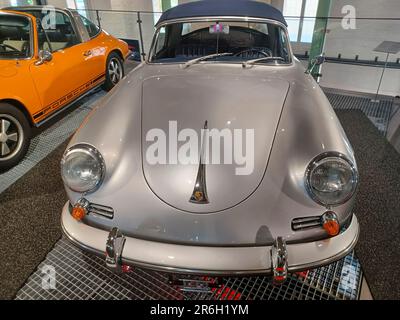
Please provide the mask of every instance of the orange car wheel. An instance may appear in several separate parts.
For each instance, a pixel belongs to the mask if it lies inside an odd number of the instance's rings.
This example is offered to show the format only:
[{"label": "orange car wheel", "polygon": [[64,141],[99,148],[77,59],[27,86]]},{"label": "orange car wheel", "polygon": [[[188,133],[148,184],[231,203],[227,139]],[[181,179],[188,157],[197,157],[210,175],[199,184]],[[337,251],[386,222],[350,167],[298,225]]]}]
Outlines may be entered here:
[{"label": "orange car wheel", "polygon": [[23,113],[19,109],[12,105],[7,103],[0,103],[0,172],[6,171],[18,164],[25,156],[29,148],[31,133],[31,126]]}]

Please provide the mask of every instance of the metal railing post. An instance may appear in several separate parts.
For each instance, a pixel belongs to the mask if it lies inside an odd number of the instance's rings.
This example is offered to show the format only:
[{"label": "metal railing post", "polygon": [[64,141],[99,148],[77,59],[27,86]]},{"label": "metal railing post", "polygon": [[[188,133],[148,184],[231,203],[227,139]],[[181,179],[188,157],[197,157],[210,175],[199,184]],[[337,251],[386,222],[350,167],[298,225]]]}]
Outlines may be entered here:
[{"label": "metal railing post", "polygon": [[101,19],[99,14],[99,10],[96,10],[96,17],[98,22],[98,26],[101,28]]},{"label": "metal railing post", "polygon": [[138,20],[137,21],[139,29],[140,42],[141,46],[141,52],[142,60],[144,60],[146,59],[146,55],[144,45],[143,34],[142,30],[142,26],[141,13],[139,12],[137,12],[137,16]]}]

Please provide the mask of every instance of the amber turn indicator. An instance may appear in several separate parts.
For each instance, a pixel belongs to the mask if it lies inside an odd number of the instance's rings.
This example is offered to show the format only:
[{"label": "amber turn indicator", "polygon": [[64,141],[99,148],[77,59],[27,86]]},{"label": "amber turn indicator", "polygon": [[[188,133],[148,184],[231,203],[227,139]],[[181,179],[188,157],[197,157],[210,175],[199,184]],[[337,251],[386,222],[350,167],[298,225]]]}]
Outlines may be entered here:
[{"label": "amber turn indicator", "polygon": [[86,215],[86,211],[83,207],[79,206],[75,206],[73,209],[71,214],[73,218],[79,221],[81,221]]},{"label": "amber turn indicator", "polygon": [[340,226],[336,215],[334,212],[328,212],[326,213],[325,213],[322,219],[323,223],[323,227],[327,234],[331,236],[335,236],[339,234],[340,230]]}]

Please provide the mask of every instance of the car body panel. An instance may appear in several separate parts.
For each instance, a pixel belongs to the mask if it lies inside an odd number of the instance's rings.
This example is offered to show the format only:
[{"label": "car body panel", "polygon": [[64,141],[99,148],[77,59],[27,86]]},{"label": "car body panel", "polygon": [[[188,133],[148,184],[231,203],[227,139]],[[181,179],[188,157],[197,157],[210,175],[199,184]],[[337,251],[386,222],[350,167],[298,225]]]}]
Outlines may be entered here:
[{"label": "car body panel", "polygon": [[[52,61],[39,65],[34,65],[38,60],[39,51],[37,37],[37,20],[33,15],[23,12],[23,10],[41,10],[41,7],[32,6],[27,8],[21,7],[17,8],[13,11],[7,10],[0,10],[0,14],[9,14],[29,17],[32,21],[33,41],[34,41],[32,58],[28,59],[8,60],[0,60],[0,101],[14,101],[19,105],[24,107],[33,124],[38,125],[55,112],[70,104],[75,100],[95,87],[103,83],[105,79],[106,60],[111,51],[116,51],[120,53],[122,60],[128,56],[129,50],[126,43],[115,38],[101,30],[97,36],[62,50],[58,50],[52,53],[53,57]],[[67,10],[55,9],[70,17],[73,24],[76,18]],[[78,37],[86,39],[84,34]],[[87,51],[91,54],[86,56]]]},{"label": "car body panel", "polygon": [[[266,77],[234,77],[230,74],[214,75],[199,75],[159,76],[147,79],[143,82],[142,109],[142,150],[144,175],[149,186],[158,197],[170,205],[181,210],[196,213],[213,213],[233,207],[247,198],[256,190],[262,179],[265,172],[277,127],[289,87],[289,83],[283,80]],[[154,142],[147,139],[147,135],[154,127],[168,133],[171,121],[178,125],[177,132],[189,128],[195,129],[199,138],[207,120],[210,129],[225,130],[238,130],[241,141],[246,142],[246,130],[250,137],[254,137],[254,152],[245,152],[252,146],[246,146],[237,151],[251,154],[246,167],[235,163],[234,159],[228,164],[221,165],[218,154],[224,155],[224,143],[212,145],[215,140],[210,141],[209,163],[207,167],[207,186],[210,197],[209,203],[200,206],[188,201],[191,197],[198,169],[198,161],[191,164],[179,164],[169,156],[165,164],[151,164],[145,159],[146,153]],[[192,154],[193,160],[199,160],[200,155]],[[180,142],[176,147],[180,147],[184,144]],[[240,185],[240,189],[231,187]],[[175,138],[171,131],[170,138]],[[214,136],[219,140],[220,135]]]},{"label": "car body panel", "polygon": [[[328,208],[313,201],[306,188],[305,174],[311,162],[319,155],[330,152],[341,154],[355,165],[353,150],[328,100],[311,75],[305,73],[304,67],[293,55],[289,44],[290,59],[284,64],[261,64],[247,65],[226,61],[205,61],[188,65],[181,63],[142,63],[119,84],[86,119],[68,145],[87,144],[97,149],[104,160],[106,171],[101,186],[91,193],[79,194],[66,187],[69,201],[63,209],[62,220],[64,232],[77,246],[96,253],[102,252],[110,230],[117,228],[127,239],[121,256],[124,263],[172,271],[218,273],[262,273],[271,271],[271,249],[279,238],[287,243],[289,254],[289,271],[301,270],[335,261],[354,248],[359,232],[357,219],[352,213],[355,195],[346,202],[333,208]],[[255,143],[255,172],[247,177],[233,177],[233,165],[206,164],[207,186],[210,204],[193,204],[190,200],[199,166],[149,164],[146,155],[149,145],[147,135],[153,128],[168,131],[170,121],[177,121],[179,130],[187,127],[199,133],[202,128],[215,129],[232,128],[254,129],[257,135]],[[340,235],[330,238],[322,226],[295,231],[292,227],[293,219],[301,217],[322,217],[329,210],[334,210],[342,231]],[[112,219],[89,213],[79,222],[71,218],[71,209],[83,198],[89,203],[110,207],[113,211]],[[202,18],[188,18],[188,21],[259,21],[276,24],[287,30],[283,23],[249,17],[206,17]],[[164,21],[159,27],[177,21]]]},{"label": "car body panel", "polygon": [[[326,211],[325,207],[317,204],[308,196],[304,183],[304,177],[307,166],[314,157],[322,153],[334,150],[345,155],[355,163],[353,152],[340,124],[329,102],[313,78],[304,74],[304,69],[299,61],[295,60],[292,66],[255,66],[251,69],[243,69],[241,64],[223,64],[205,63],[196,65],[184,70],[178,64],[161,66],[143,63],[126,77],[120,84],[118,90],[111,93],[88,117],[72,139],[69,146],[79,143],[87,143],[95,146],[103,156],[107,165],[106,177],[100,189],[85,197],[91,202],[112,207],[116,213],[113,221],[94,216],[88,216],[84,222],[106,230],[116,225],[128,236],[156,241],[185,244],[238,246],[236,245],[271,245],[276,237],[282,236],[290,242],[309,241],[326,237],[325,230],[318,228],[297,232],[291,230],[291,220],[299,216],[306,217],[320,216]],[[141,150],[142,138],[142,85],[145,80],[157,76],[213,76],[248,77],[250,72],[252,77],[264,78],[271,75],[290,83],[290,88],[285,102],[273,145],[268,166],[263,179],[255,192],[248,198],[234,207],[217,213],[207,214],[195,214],[166,205],[149,187],[144,176]],[[340,222],[345,223],[352,214],[353,198],[346,203],[334,209]],[[67,190],[71,203],[75,203],[82,195]],[[187,185],[188,194],[193,191],[193,185]],[[292,158],[294,150],[299,154]],[[185,196],[184,201],[190,200]]]}]

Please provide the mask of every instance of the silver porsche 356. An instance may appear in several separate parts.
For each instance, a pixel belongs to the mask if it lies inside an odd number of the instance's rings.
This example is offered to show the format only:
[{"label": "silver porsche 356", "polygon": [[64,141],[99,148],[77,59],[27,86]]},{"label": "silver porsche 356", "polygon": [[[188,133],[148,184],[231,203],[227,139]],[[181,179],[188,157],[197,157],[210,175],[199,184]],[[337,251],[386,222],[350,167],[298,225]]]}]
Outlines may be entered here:
[{"label": "silver porsche 356", "polygon": [[205,0],[177,6],[164,13],[158,23],[148,59],[129,74],[89,116],[72,139],[62,159],[62,175],[69,197],[62,214],[62,226],[65,234],[73,243],[87,251],[105,256],[107,265],[117,271],[127,270],[127,266],[137,266],[175,273],[202,275],[232,275],[271,274],[277,282],[286,280],[288,272],[301,271],[334,262],[351,252],[358,241],[359,224],[352,210],[358,182],[358,173],[352,148],[330,104],[318,85],[292,53],[285,20],[281,12],[266,4],[250,1],[209,1]]}]

